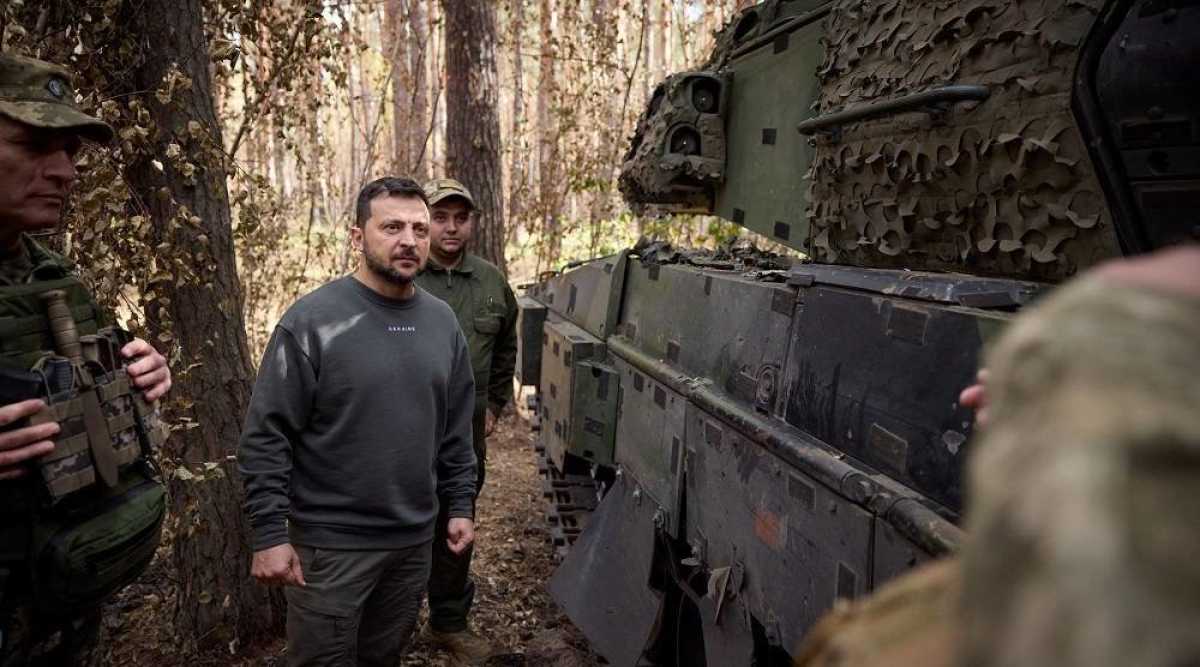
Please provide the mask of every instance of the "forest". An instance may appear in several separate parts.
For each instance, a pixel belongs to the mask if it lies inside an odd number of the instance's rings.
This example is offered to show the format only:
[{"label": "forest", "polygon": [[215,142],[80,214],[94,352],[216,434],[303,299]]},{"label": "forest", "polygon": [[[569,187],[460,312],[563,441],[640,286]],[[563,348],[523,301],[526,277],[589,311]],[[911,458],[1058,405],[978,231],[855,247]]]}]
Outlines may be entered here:
[{"label": "forest", "polygon": [[718,31],[746,1],[727,0],[9,0],[0,19],[3,50],[59,63],[73,70],[80,105],[117,130],[112,144],[86,146],[64,226],[49,241],[77,263],[104,303],[117,311],[125,325],[167,354],[176,385],[163,409],[173,431],[161,463],[170,483],[171,515],[155,574],[156,636],[138,638],[176,665],[189,655],[221,665],[281,636],[282,596],[248,578],[250,554],[233,454],[263,346],[281,312],[298,296],[350,270],[354,262],[347,239],[358,188],[379,175],[458,178],[474,191],[482,212],[475,251],[505,270],[514,286],[571,261],[612,253],[648,233],[702,246],[732,237],[736,228],[712,218],[642,219],[628,212],[616,189],[616,176],[633,127],[654,85],[667,74],[704,61]]},{"label": "forest", "polygon": [[[1200,59],[1200,2],[1171,0],[8,0],[0,3],[0,178],[13,195],[0,206],[0,664],[153,665],[391,664],[592,667],[611,665],[1200,665],[1200,570],[1185,554],[1200,549],[1200,384],[1195,342],[1200,336],[1200,104],[1193,76]],[[425,196],[408,180],[377,184],[383,176],[462,181]],[[436,235],[474,223],[468,257]]]}]

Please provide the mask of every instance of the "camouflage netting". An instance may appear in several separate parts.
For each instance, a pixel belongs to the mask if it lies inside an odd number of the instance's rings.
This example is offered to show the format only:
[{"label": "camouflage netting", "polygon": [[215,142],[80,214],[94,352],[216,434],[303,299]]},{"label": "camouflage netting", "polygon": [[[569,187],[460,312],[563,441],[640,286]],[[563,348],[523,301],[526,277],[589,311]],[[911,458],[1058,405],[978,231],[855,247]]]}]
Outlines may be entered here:
[{"label": "camouflage netting", "polygon": [[845,126],[840,142],[820,137],[811,171],[811,255],[818,261],[869,266],[960,271],[1058,281],[1117,252],[1117,242],[1103,196],[1070,110],[1071,82],[1080,47],[1102,3],[1098,0],[889,0],[881,2],[841,0],[828,18],[826,59],[819,73],[823,89],[818,115],[953,84],[988,85],[992,96],[981,104],[958,104],[943,126],[932,123],[927,115],[910,113]]}]

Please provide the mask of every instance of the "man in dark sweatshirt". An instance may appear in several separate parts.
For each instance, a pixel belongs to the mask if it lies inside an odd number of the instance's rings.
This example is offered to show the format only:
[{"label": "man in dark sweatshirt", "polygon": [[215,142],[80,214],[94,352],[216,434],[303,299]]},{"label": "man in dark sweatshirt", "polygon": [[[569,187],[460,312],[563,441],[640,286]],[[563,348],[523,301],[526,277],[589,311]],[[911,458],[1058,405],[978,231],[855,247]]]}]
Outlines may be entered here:
[{"label": "man in dark sweatshirt", "polygon": [[253,576],[267,584],[288,586],[288,665],[396,665],[411,635],[428,577],[439,499],[447,505],[446,539],[449,550],[459,554],[472,543],[476,469],[472,440],[474,385],[468,346],[450,307],[412,283],[428,257],[429,211],[422,188],[409,179],[385,178],[370,183],[360,191],[351,242],[361,261],[355,273],[327,284],[297,301],[279,321],[264,354],[239,448],[239,460],[246,487],[246,506],[254,532]]}]

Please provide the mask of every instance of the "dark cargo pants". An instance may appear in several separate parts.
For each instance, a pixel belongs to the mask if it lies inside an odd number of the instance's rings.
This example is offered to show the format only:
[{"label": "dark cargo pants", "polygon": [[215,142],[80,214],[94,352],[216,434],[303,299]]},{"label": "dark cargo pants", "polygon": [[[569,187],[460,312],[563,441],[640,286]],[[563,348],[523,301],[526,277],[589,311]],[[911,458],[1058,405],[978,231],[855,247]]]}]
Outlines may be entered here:
[{"label": "dark cargo pants", "polygon": [[[451,552],[447,544],[448,517],[443,502],[442,509],[437,519],[432,551],[432,566],[428,584],[430,615],[430,624],[433,630],[444,633],[462,631],[468,628],[468,617],[475,594],[475,585],[470,576],[470,568],[473,552],[473,544],[458,556]],[[486,459],[485,412],[474,416],[473,437],[477,459],[477,497],[483,486]]]},{"label": "dark cargo pants", "polygon": [[381,551],[341,550],[296,546],[307,587],[286,587],[288,656],[287,663],[290,667],[322,667],[395,666],[399,662],[416,625],[423,591],[429,576],[430,562],[430,544],[423,543],[409,548]]}]

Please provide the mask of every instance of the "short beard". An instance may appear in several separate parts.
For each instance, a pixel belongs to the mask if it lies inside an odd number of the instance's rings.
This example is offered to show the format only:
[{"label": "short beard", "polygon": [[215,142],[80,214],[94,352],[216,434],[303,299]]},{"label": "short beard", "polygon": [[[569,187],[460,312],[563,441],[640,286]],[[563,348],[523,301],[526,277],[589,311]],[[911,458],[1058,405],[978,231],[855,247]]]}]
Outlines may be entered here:
[{"label": "short beard", "polygon": [[408,285],[413,282],[413,277],[403,275],[388,262],[374,255],[368,248],[364,247],[363,254],[367,268],[381,278],[393,284],[403,287]]}]

